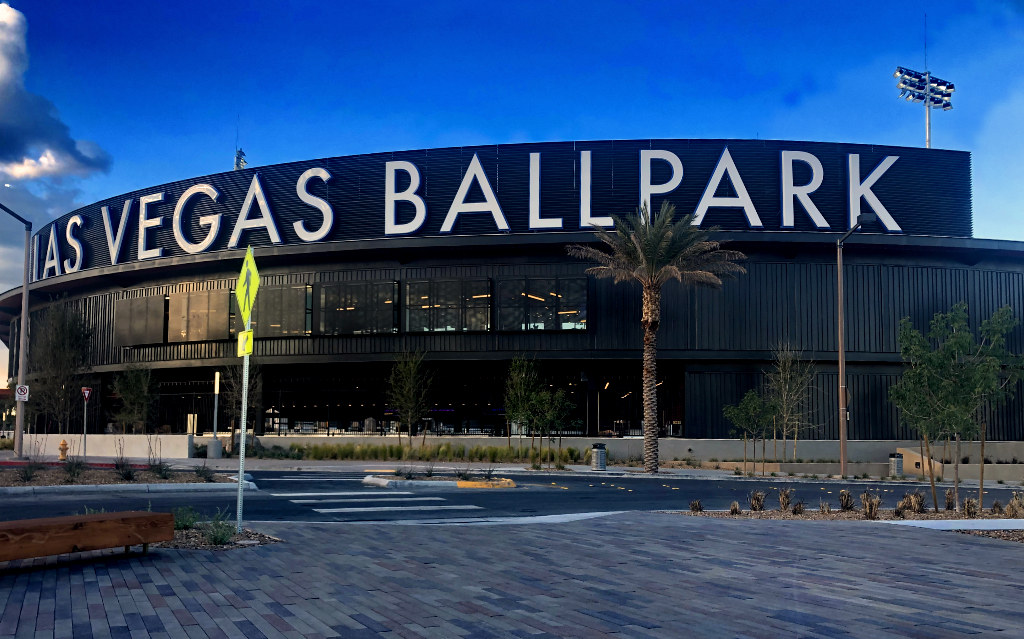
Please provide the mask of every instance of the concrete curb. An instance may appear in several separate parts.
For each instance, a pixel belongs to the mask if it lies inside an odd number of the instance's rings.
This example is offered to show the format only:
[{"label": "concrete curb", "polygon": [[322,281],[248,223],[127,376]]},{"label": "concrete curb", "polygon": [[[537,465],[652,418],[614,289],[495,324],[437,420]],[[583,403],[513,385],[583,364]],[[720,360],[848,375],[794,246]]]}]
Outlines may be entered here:
[{"label": "concrete curb", "polygon": [[489,488],[515,488],[516,484],[512,480],[504,478],[488,481],[432,481],[410,480],[392,480],[368,475],[361,481],[365,485],[386,488],[412,488],[445,490],[456,489]]},{"label": "concrete curb", "polygon": [[[12,487],[0,487],[0,495],[56,495],[72,493],[76,494],[95,493],[119,493],[123,492],[142,493],[195,492],[212,492],[237,491],[237,483],[220,483],[176,483],[154,484],[114,484],[80,485],[36,486]],[[244,490],[259,490],[255,483],[246,480]]]}]

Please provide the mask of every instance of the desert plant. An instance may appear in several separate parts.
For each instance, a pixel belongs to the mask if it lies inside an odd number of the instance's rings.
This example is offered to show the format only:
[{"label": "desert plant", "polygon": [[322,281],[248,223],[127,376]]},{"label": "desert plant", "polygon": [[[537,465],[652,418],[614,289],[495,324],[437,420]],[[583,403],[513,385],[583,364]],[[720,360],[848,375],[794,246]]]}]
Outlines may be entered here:
[{"label": "desert plant", "polygon": [[32,481],[38,471],[42,470],[44,466],[34,461],[30,461],[17,469],[16,474],[19,480],[26,483]]},{"label": "desert plant", "polygon": [[1005,508],[1005,515],[1009,518],[1015,518],[1013,519],[1024,517],[1024,493],[1014,492],[1013,495]]},{"label": "desert plant", "polygon": [[424,475],[427,477],[433,477],[435,465],[436,461],[432,459],[426,465],[424,471]]},{"label": "desert plant", "polygon": [[742,513],[741,507],[737,501],[733,501],[730,506],[730,515],[738,515]]},{"label": "desert plant", "polygon": [[906,512],[905,506],[902,500],[900,501],[894,509],[893,514],[894,518],[901,519],[905,518],[905,510]]},{"label": "desert plant", "polygon": [[203,527],[203,533],[207,542],[212,545],[224,545],[230,542],[235,532],[235,527],[228,519],[230,513],[228,509],[222,511],[219,507],[217,511]]},{"label": "desert plant", "polygon": [[850,492],[844,489],[839,492],[839,500],[840,510],[844,512],[852,511],[854,508],[854,501]]},{"label": "desert plant", "polygon": [[832,511],[831,508],[830,503],[822,500],[819,504],[819,512],[824,515],[830,515]]},{"label": "desert plant", "polygon": [[471,467],[467,465],[466,467],[456,470],[456,475],[458,479],[466,481],[470,480],[472,477],[471,471],[472,471]]},{"label": "desert plant", "polygon": [[793,504],[792,511],[793,514],[798,516],[803,515],[805,510],[805,506],[803,501],[798,501]]},{"label": "desert plant", "polygon": [[790,488],[779,489],[780,511],[785,512],[789,511],[792,496],[794,489]]},{"label": "desert plant", "polygon": [[733,472],[733,474],[737,476],[742,476],[744,472],[739,469],[734,469]]},{"label": "desert plant", "polygon": [[691,513],[700,513],[704,511],[701,501],[698,499],[690,501],[689,506]]},{"label": "desert plant", "polygon": [[946,490],[945,495],[945,511],[952,511],[956,510],[956,500],[954,490],[951,488]]},{"label": "desert plant", "polygon": [[732,277],[746,270],[734,262],[747,258],[742,252],[721,250],[720,242],[708,238],[718,227],[704,228],[694,224],[694,214],[687,214],[675,222],[675,206],[666,200],[657,215],[652,215],[649,208],[651,203],[643,201],[637,213],[624,218],[611,214],[615,230],[606,230],[595,225],[592,230],[611,252],[607,252],[591,246],[575,245],[567,247],[568,254],[581,259],[595,261],[599,265],[586,269],[587,274],[600,278],[612,277],[616,283],[638,280],[642,294],[641,324],[644,344],[642,378],[645,472],[658,473],[658,466],[657,353],[656,339],[661,320],[661,289],[671,278],[691,286],[721,288],[723,277]]},{"label": "desert plant", "polygon": [[117,476],[126,481],[135,481],[136,477],[136,470],[132,465],[124,453],[124,440],[120,438],[115,443],[114,471]]},{"label": "desert plant", "polygon": [[197,477],[207,482],[213,482],[215,478],[215,474],[213,470],[206,466],[205,461],[203,465],[194,467],[194,472]]},{"label": "desert plant", "polygon": [[963,510],[965,517],[973,519],[977,517],[979,513],[979,509],[978,500],[971,498],[965,498],[963,501]]},{"label": "desert plant", "polygon": [[993,505],[992,503],[991,510],[992,514],[1001,515],[1004,513],[1004,508],[999,500],[994,500]]},{"label": "desert plant", "polygon": [[67,460],[64,465],[64,469],[66,473],[68,483],[74,483],[78,480],[85,469],[85,463],[81,458],[77,457],[68,456]]},{"label": "desert plant", "polygon": [[492,480],[496,469],[492,466],[487,466],[483,471],[483,475],[486,480]]},{"label": "desert plant", "polygon": [[878,516],[882,501],[880,497],[874,495],[869,492],[864,492],[861,496],[864,516],[866,519],[873,520],[878,518]]},{"label": "desert plant", "polygon": [[764,507],[765,493],[757,490],[751,492],[748,499],[751,511],[758,512],[763,511]]},{"label": "desert plant", "polygon": [[199,520],[199,513],[190,506],[173,509],[172,512],[174,519],[174,526],[175,530],[188,530],[195,527]]}]

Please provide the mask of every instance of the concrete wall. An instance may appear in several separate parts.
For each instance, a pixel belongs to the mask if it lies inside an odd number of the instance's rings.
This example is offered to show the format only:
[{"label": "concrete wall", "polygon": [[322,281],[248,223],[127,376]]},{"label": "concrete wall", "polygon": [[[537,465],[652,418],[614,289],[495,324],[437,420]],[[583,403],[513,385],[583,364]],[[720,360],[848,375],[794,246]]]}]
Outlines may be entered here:
[{"label": "concrete wall", "polygon": [[62,440],[67,442],[69,455],[83,456],[83,449],[89,458],[102,457],[115,457],[118,453],[118,442],[123,442],[124,456],[135,459],[148,459],[152,445],[154,454],[166,460],[191,458],[193,449],[193,435],[133,435],[89,434],[83,448],[83,435],[61,434],[42,435],[29,434],[24,437],[23,452],[26,456],[34,457],[40,454],[47,462],[59,458],[59,447]]},{"label": "concrete wall", "polygon": [[[743,441],[732,439],[684,439],[666,438],[659,440],[660,457],[666,460],[690,458],[706,461],[712,459],[742,459],[744,455]],[[398,444],[396,435],[381,436],[344,435],[334,436],[291,436],[279,437],[270,435],[257,438],[262,445],[268,447],[278,445],[287,448],[293,443],[301,445],[324,444]],[[848,458],[849,462],[888,463],[888,456],[899,448],[917,449],[918,441],[876,440],[850,440],[848,444]],[[589,448],[594,443],[605,443],[613,458],[642,457],[643,438],[600,438],[564,437],[561,447]],[[820,459],[839,460],[839,441],[823,441],[807,440],[796,443],[796,456],[806,461]],[[508,440],[497,437],[437,437],[427,436],[427,445],[443,443],[468,446],[504,446]],[[987,442],[985,455],[993,459],[1010,459],[1015,456],[1024,461],[1024,442]],[[963,443],[961,455],[971,455],[976,461],[978,454],[978,444]],[[775,443],[768,439],[766,448],[768,460],[774,457]],[[788,441],[785,448],[785,458],[790,461],[793,456],[793,442]],[[777,443],[779,457],[783,457],[783,444],[781,440]],[[195,437],[196,444],[206,443],[209,438]],[[747,457],[753,457],[753,446],[748,444]],[[524,446],[529,447],[530,439],[525,436],[522,440]],[[933,455],[939,457],[942,453],[933,446]],[[513,447],[518,446],[519,438],[513,437]],[[758,442],[757,457],[761,456],[761,443]],[[402,442],[407,445],[410,439],[403,435]],[[418,447],[422,439],[417,437],[414,444]]]}]

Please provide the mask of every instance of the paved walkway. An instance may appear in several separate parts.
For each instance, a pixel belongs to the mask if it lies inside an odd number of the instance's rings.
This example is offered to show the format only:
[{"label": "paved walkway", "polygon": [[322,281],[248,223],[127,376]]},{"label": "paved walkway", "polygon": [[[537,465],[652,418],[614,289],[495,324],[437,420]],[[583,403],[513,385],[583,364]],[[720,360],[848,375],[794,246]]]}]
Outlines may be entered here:
[{"label": "paved walkway", "polygon": [[1024,636],[1024,613],[1019,606],[1024,585],[1024,548],[1013,543],[951,533],[859,522],[838,523],[718,520],[648,513],[626,513],[564,524],[487,526],[259,525],[259,529],[286,539],[288,543],[226,552],[156,550],[148,557],[124,558],[112,553],[95,553],[86,561],[66,557],[41,566],[0,569],[0,637],[7,639],[180,639],[370,637],[899,637],[957,637],[1005,631],[1004,636]]}]

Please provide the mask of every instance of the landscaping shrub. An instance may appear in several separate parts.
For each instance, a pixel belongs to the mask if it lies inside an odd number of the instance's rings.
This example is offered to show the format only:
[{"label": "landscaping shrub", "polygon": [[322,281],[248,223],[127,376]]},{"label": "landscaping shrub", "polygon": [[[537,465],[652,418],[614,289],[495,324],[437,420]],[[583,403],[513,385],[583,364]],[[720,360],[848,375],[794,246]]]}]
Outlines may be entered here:
[{"label": "landscaping shrub", "polygon": [[492,480],[496,469],[492,466],[486,467],[483,472],[483,475],[486,480]]},{"label": "landscaping shrub", "polygon": [[116,454],[114,460],[114,471],[117,476],[126,481],[135,481],[136,477],[136,471],[131,465],[124,453],[124,446],[123,439],[119,439],[115,445]]},{"label": "landscaping shrub", "polygon": [[161,461],[149,464],[148,470],[156,475],[159,479],[169,479],[171,476],[171,470],[169,465]]},{"label": "landscaping shrub", "polygon": [[972,498],[966,498],[963,502],[963,512],[966,518],[977,518],[979,512],[979,508],[977,500]]},{"label": "landscaping shrub", "polygon": [[760,491],[752,491],[749,496],[749,503],[751,511],[758,512],[763,511],[764,505],[765,493]]},{"label": "landscaping shrub", "polygon": [[903,500],[901,500],[894,509],[893,514],[894,518],[901,519],[905,518],[905,512],[906,508],[905,508]]},{"label": "landscaping shrub", "polygon": [[456,470],[456,477],[460,480],[467,481],[471,479],[471,468],[468,466],[464,467],[464,468]]},{"label": "landscaping shrub", "polygon": [[854,501],[852,496],[849,491],[844,489],[839,492],[839,500],[840,510],[844,512],[852,511],[854,508]]},{"label": "landscaping shrub", "polygon": [[699,499],[695,499],[690,502],[689,506],[691,513],[700,513],[704,511],[703,507]]},{"label": "landscaping shrub", "polygon": [[730,506],[730,515],[738,515],[742,513],[739,503],[737,501],[733,501]]},{"label": "landscaping shrub", "polygon": [[198,522],[199,518],[199,513],[190,506],[173,509],[172,512],[174,519],[174,530],[188,530],[194,528]]},{"label": "landscaping shrub", "polygon": [[780,511],[785,512],[789,511],[792,496],[794,489],[790,488],[779,489]]},{"label": "landscaping shrub", "polygon": [[861,496],[862,505],[863,505],[864,518],[871,520],[877,519],[882,501],[880,497],[873,495],[869,492],[864,492]]},{"label": "landscaping shrub", "polygon": [[797,501],[794,505],[793,503],[792,512],[793,514],[799,516],[804,514],[805,506],[803,501]]},{"label": "landscaping shrub", "polygon": [[14,442],[13,438],[0,438],[0,450],[14,450]]},{"label": "landscaping shrub", "polygon": [[819,504],[819,513],[826,515],[830,515],[832,511],[829,503],[822,500]]},{"label": "landscaping shrub", "polygon": [[207,542],[212,545],[224,545],[230,542],[235,532],[235,527],[232,522],[228,521],[229,512],[226,508],[223,512],[219,507],[217,512],[203,527],[203,533]]},{"label": "landscaping shrub", "polygon": [[193,444],[193,458],[207,458],[208,450],[208,446],[205,444]]},{"label": "landscaping shrub", "polygon": [[215,477],[214,471],[206,466],[205,461],[202,466],[195,466],[194,471],[195,475],[200,478],[207,482],[213,482]]},{"label": "landscaping shrub", "polygon": [[69,456],[66,461],[64,467],[67,477],[67,483],[75,483],[79,478],[85,469],[85,463],[81,458]]},{"label": "landscaping shrub", "polygon": [[954,511],[956,508],[956,502],[954,492],[952,488],[945,490],[945,511]]},{"label": "landscaping shrub", "polygon": [[20,467],[16,470],[16,474],[19,480],[26,483],[32,480],[35,476],[37,472],[43,469],[43,465],[34,461],[30,461],[24,465]]},{"label": "landscaping shrub", "polygon": [[1004,512],[1003,506],[999,500],[995,500],[991,506],[991,510],[992,514],[1002,515]]}]

